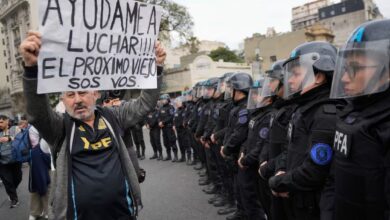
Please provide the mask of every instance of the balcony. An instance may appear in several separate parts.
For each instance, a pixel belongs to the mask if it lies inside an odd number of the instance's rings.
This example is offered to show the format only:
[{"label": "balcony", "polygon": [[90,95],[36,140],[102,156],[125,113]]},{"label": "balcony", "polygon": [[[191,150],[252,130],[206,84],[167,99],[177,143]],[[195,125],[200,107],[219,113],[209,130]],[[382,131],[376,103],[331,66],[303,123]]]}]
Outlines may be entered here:
[{"label": "balcony", "polygon": [[0,20],[3,20],[9,16],[13,15],[14,10],[15,10],[20,6],[24,4],[28,4],[28,0],[3,0],[0,5]]}]

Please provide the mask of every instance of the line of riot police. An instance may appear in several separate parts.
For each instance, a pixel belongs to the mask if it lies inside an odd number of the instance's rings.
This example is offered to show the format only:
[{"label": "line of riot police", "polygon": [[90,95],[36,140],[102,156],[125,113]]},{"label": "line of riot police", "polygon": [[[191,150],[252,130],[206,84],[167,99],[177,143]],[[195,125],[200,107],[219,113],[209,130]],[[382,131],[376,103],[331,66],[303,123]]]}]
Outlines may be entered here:
[{"label": "line of riot police", "polygon": [[[154,123],[148,123],[152,135],[156,137],[160,134],[152,132],[153,128],[162,128],[168,161],[172,148],[174,155],[173,161],[178,161],[175,130],[177,134],[182,162],[187,158],[188,165],[194,165],[200,176],[199,182],[205,193],[214,195],[208,202],[218,208],[218,214],[227,216],[227,220],[240,219],[258,220],[263,219],[283,220],[322,219],[327,220],[354,219],[389,219],[390,191],[390,92],[389,88],[390,40],[390,19],[364,23],[356,29],[343,47],[338,50],[328,42],[309,42],[297,46],[286,59],[275,62],[262,80],[255,80],[247,73],[227,73],[220,77],[199,82],[175,101],[176,110],[168,103],[169,97],[162,96],[162,106],[151,115],[157,118]],[[161,144],[152,144],[158,157],[162,155]]]}]

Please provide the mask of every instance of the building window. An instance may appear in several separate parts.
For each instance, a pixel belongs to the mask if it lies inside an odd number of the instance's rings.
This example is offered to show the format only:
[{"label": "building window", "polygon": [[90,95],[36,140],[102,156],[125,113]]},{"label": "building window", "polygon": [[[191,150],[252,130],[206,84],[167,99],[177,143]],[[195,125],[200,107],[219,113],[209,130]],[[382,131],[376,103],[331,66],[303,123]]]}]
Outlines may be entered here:
[{"label": "building window", "polygon": [[8,69],[8,65],[9,64],[5,63],[5,69]]},{"label": "building window", "polygon": [[330,13],[332,16],[335,15],[335,11],[333,9]]},{"label": "building window", "polygon": [[6,57],[6,51],[5,50],[3,51],[4,57]]},{"label": "building window", "polygon": [[321,17],[324,18],[325,18],[326,14],[325,12],[321,12]]},{"label": "building window", "polygon": [[274,55],[272,56],[270,56],[270,61],[272,62],[276,62],[277,61],[277,57]]},{"label": "building window", "polygon": [[9,81],[9,76],[7,74],[6,79],[8,83]]},{"label": "building window", "polygon": [[2,39],[2,44],[5,45],[5,41],[6,40]]},{"label": "building window", "polygon": [[346,7],[345,6],[341,8],[341,10],[343,13],[346,12]]}]

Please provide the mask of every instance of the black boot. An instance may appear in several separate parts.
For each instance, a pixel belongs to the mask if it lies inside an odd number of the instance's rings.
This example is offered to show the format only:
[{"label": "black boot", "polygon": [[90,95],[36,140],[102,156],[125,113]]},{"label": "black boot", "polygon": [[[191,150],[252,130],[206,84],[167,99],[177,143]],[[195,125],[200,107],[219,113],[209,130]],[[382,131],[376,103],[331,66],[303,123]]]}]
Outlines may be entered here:
[{"label": "black boot", "polygon": [[199,164],[193,168],[196,170],[200,170],[204,168],[203,163],[201,163]]},{"label": "black boot", "polygon": [[157,159],[159,161],[163,160],[163,156],[161,151],[160,153],[159,151]]},{"label": "black boot", "polygon": [[244,220],[246,219],[244,214],[240,211],[236,211],[233,215],[226,217],[226,220]]},{"label": "black boot", "polygon": [[[140,158],[141,156],[140,152],[139,151],[138,149],[137,152],[137,158]],[[138,147],[137,146],[137,148],[138,148]]]},{"label": "black boot", "polygon": [[167,157],[162,160],[164,161],[168,161],[172,159],[171,156],[171,152],[169,151],[167,151]]},{"label": "black boot", "polygon": [[152,157],[148,158],[151,160],[159,158],[158,157],[156,152],[155,152]]},{"label": "black boot", "polygon": [[142,151],[141,155],[140,160],[144,160],[145,158],[145,149],[142,149]]},{"label": "black boot", "polygon": [[178,153],[176,152],[174,152],[174,159],[173,157],[172,162],[178,162],[179,161],[178,158]]},{"label": "black boot", "polygon": [[217,211],[218,215],[225,215],[230,214],[236,212],[237,208],[236,210],[236,207],[234,203],[229,203],[228,206],[219,210],[218,209],[218,213]]},{"label": "black boot", "polygon": [[185,162],[186,160],[184,155],[182,154],[181,158],[180,158],[179,162]]}]

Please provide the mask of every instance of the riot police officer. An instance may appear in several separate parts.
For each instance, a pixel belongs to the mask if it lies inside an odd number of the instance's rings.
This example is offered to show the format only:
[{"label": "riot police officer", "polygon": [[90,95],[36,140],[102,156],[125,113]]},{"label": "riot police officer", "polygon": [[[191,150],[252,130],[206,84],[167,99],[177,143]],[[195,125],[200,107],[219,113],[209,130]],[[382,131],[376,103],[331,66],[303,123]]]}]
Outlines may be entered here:
[{"label": "riot police officer", "polygon": [[[217,181],[217,185],[220,185],[220,189],[218,193],[213,197],[209,199],[209,203],[214,205],[216,207],[222,207],[226,205],[235,203],[234,194],[233,195],[234,190],[232,178],[229,177],[228,167],[227,167],[224,159],[219,152],[223,143],[224,136],[227,129],[227,125],[229,117],[229,113],[233,106],[233,104],[230,95],[225,98],[225,94],[226,82],[228,81],[229,77],[233,75],[233,73],[227,73],[219,78],[217,90],[215,95],[216,103],[213,108],[212,115],[212,120],[215,125],[210,138],[212,142],[210,146],[211,150],[214,152],[216,159],[217,171],[218,177]],[[224,214],[229,214],[235,211],[235,207],[233,205],[229,205],[229,206],[223,209],[219,210],[221,214],[222,210]]]},{"label": "riot police officer", "polygon": [[179,161],[177,162],[185,162],[186,160],[186,153],[187,155],[187,159],[190,160],[191,156],[190,143],[188,135],[188,133],[184,127],[185,107],[184,100],[184,96],[181,96],[175,99],[175,105],[176,109],[173,121],[174,126],[174,130],[176,131],[179,144],[180,151],[181,153],[181,157]]},{"label": "riot police officer", "polygon": [[[196,103],[192,112],[190,121],[189,121],[188,125],[190,129],[193,139],[192,143],[194,147],[196,150],[196,154],[200,161],[200,162],[199,166],[195,166],[194,169],[197,170],[201,170],[205,168],[206,160],[204,152],[204,150],[202,150],[202,146],[199,139],[198,140],[195,138],[195,134],[198,126],[200,114],[204,105],[204,103],[201,92],[201,87],[203,82],[198,82],[195,86],[193,90],[194,91],[195,103]],[[199,184],[202,185],[207,185],[210,183],[207,178],[205,178],[200,180]]]},{"label": "riot police officer", "polygon": [[[260,176],[266,181],[275,174],[275,170],[279,167],[276,163],[281,154],[287,146],[288,143],[287,138],[287,127],[293,112],[298,105],[296,104],[300,96],[298,94],[296,97],[286,100],[283,99],[284,68],[283,64],[286,60],[279,60],[273,64],[270,70],[266,71],[267,75],[265,79],[264,88],[269,90],[273,94],[275,99],[272,106],[275,108],[271,115],[268,145],[264,147],[259,159],[260,166],[259,171]],[[269,218],[275,220],[283,220],[288,219],[283,208],[283,200],[279,197],[271,196],[271,203],[270,212],[268,210]]]},{"label": "riot police officer", "polygon": [[331,92],[331,98],[343,98],[348,100],[348,104],[340,113],[337,122],[333,148],[335,152],[334,165],[334,185],[329,188],[334,189],[334,212],[326,219],[354,219],[361,220],[376,219],[380,220],[389,219],[390,189],[390,96],[389,82],[390,78],[389,68],[390,58],[390,20],[379,20],[363,24],[356,29],[346,43],[340,50]]},{"label": "riot police officer", "polygon": [[331,144],[333,143],[335,129],[337,101],[329,99],[330,85],[332,80],[335,64],[337,52],[336,48],[330,44],[325,42],[309,42],[301,45],[292,51],[291,56],[284,64],[286,71],[284,87],[284,94],[287,99],[298,93],[301,95],[298,108],[294,112],[288,126],[288,134],[287,159],[284,171],[278,171],[275,176],[269,178],[269,184],[275,195],[285,198],[287,203],[286,210],[289,219],[320,219],[319,199],[329,173],[330,165],[333,155]]},{"label": "riot police officer", "polygon": [[189,140],[189,144],[191,148],[192,152],[192,156],[191,154],[187,159],[187,165],[196,165],[197,160],[196,149],[196,142],[190,129],[189,128],[189,123],[192,117],[192,113],[193,113],[195,107],[194,96],[194,90],[192,89],[185,92],[185,114],[183,120],[183,126],[187,134]]},{"label": "riot police officer", "polygon": [[211,120],[211,113],[213,108],[214,102],[212,99],[217,89],[218,83],[219,78],[215,77],[209,79],[202,83],[201,91],[203,103],[204,103],[202,108],[199,113],[199,120],[197,128],[195,133],[195,137],[202,143],[201,152],[205,157],[205,161],[207,180],[211,185],[203,190],[204,191],[209,194],[215,193],[216,191],[215,183],[217,176],[216,172],[215,157],[213,157],[210,147],[210,140],[209,138],[211,134],[209,134],[206,126],[210,126],[209,129],[212,129],[214,126]]},{"label": "riot police officer", "polygon": [[[176,143],[176,136],[173,129],[173,119],[175,110],[174,108],[170,103],[170,96],[167,94],[163,94],[160,98],[162,106],[161,107],[159,111],[159,127],[162,129],[164,146],[166,149],[167,157],[163,159],[165,161],[172,160],[172,162],[177,162],[178,160],[178,151]],[[173,151],[174,155],[173,160],[171,154],[171,150]]]},{"label": "riot police officer", "polygon": [[249,93],[247,108],[250,112],[250,118],[247,136],[247,141],[241,146],[241,155],[238,161],[239,168],[238,172],[238,176],[241,200],[245,212],[245,216],[249,219],[267,219],[265,212],[266,210],[269,217],[270,192],[265,182],[261,180],[257,172],[259,165],[259,158],[262,151],[268,143],[269,129],[271,114],[273,110],[272,104],[274,99],[272,94],[268,88],[269,85],[263,85],[263,80],[257,80],[253,85]]},{"label": "riot police officer", "polygon": [[239,192],[238,184],[237,171],[238,171],[237,162],[241,145],[246,141],[247,137],[249,118],[250,117],[249,112],[246,108],[247,106],[248,96],[249,90],[253,83],[250,75],[245,73],[234,73],[229,79],[225,93],[232,96],[234,106],[230,112],[229,115],[228,129],[225,134],[224,143],[221,149],[220,154],[225,158],[233,177],[235,192],[235,198],[237,202],[237,211],[231,216],[227,217],[227,219],[241,219],[245,216]]},{"label": "riot police officer", "polygon": [[139,121],[135,126],[131,128],[132,135],[137,152],[137,156],[140,160],[144,160],[145,158],[145,145],[142,128],[145,122],[146,121]]},{"label": "riot police officer", "polygon": [[152,157],[150,157],[151,160],[155,159],[159,160],[163,159],[162,155],[161,136],[161,129],[158,124],[159,114],[159,110],[157,106],[156,107],[153,111],[149,112],[146,119],[146,125],[149,130],[150,140],[153,150],[154,153]]}]

